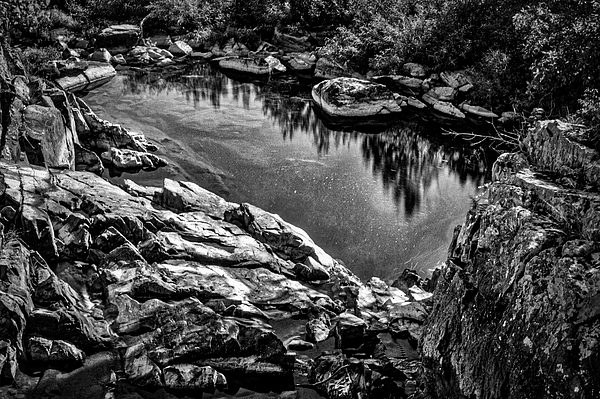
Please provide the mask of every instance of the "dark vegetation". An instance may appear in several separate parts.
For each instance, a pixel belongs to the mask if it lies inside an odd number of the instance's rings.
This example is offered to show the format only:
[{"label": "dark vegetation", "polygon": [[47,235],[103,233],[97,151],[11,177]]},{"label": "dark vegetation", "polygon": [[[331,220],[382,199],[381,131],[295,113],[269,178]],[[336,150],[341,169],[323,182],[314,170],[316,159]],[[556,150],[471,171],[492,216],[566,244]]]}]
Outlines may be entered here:
[{"label": "dark vegetation", "polygon": [[[473,102],[499,111],[514,109],[523,113],[537,107],[545,108],[546,115],[583,118],[589,122],[597,122],[600,117],[600,68],[600,0],[286,0],[49,0],[0,0],[0,16],[3,31],[11,34],[14,42],[35,38],[38,45],[49,41],[52,28],[66,27],[84,34],[103,28],[110,22],[127,22],[138,23],[146,17],[145,26],[165,28],[172,33],[190,33],[207,44],[233,37],[252,47],[264,39],[269,40],[275,28],[295,34],[328,30],[327,41],[320,43],[319,53],[363,74],[401,73],[404,62],[419,62],[432,67],[434,71],[465,70],[474,81],[476,89],[472,96]],[[44,52],[29,50],[26,59],[34,64],[54,55],[49,49]]]}]

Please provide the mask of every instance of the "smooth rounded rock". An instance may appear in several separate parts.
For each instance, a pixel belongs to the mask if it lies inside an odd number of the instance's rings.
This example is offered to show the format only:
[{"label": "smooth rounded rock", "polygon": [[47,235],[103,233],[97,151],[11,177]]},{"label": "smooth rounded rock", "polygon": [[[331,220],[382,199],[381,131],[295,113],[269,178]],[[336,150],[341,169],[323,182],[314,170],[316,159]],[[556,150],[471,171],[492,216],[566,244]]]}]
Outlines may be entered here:
[{"label": "smooth rounded rock", "polygon": [[396,102],[392,92],[383,85],[364,80],[352,78],[337,78],[324,81],[314,86],[311,93],[314,101],[327,115],[334,117],[370,117],[383,116],[401,112],[401,108]]}]

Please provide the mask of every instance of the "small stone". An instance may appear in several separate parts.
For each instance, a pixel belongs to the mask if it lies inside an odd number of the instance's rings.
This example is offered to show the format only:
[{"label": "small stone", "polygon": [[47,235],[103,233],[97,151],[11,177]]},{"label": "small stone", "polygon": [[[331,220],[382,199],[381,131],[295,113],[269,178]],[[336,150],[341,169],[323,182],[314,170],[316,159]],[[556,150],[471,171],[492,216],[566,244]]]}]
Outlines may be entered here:
[{"label": "small stone", "polygon": [[192,49],[188,44],[183,41],[175,41],[170,47],[169,45],[168,51],[174,56],[178,56],[178,57],[187,55],[192,53]]},{"label": "small stone", "polygon": [[428,74],[428,68],[425,66],[421,64],[415,63],[405,63],[402,68],[403,72],[406,73],[410,76],[419,78],[423,78],[427,76]]},{"label": "small stone", "polygon": [[305,351],[314,349],[314,344],[310,342],[305,341],[299,338],[295,338],[291,340],[290,340],[287,345],[288,350],[299,351]]},{"label": "small stone", "polygon": [[109,63],[111,60],[112,55],[110,53],[106,48],[99,48],[101,49],[95,51],[90,57],[90,60],[93,61],[104,62]]}]

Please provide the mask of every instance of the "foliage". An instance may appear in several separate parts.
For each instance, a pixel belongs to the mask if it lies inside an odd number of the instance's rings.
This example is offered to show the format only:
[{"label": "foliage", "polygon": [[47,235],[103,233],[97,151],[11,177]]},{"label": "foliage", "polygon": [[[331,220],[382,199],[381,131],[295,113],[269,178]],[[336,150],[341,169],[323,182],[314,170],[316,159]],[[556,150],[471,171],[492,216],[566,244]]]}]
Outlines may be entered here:
[{"label": "foliage", "polygon": [[353,8],[351,4],[352,0],[289,0],[289,7],[288,22],[299,23],[307,28],[316,27],[327,25],[341,25],[349,23],[353,16],[352,13]]},{"label": "foliage", "polygon": [[83,4],[88,13],[88,19],[93,20],[98,19],[102,20],[123,21],[140,21],[148,13],[147,8],[152,4],[153,0],[85,0]]},{"label": "foliage", "polygon": [[227,1],[213,0],[155,0],[145,7],[145,13],[151,13],[152,17],[164,26],[175,26],[184,28],[190,30],[206,30],[219,31],[224,29],[228,22],[228,10],[231,5],[231,0]]},{"label": "foliage", "polygon": [[563,108],[576,106],[578,99],[585,97],[586,89],[597,89],[600,82],[597,67],[600,57],[600,1],[563,2],[554,0],[528,7],[514,16],[514,23],[517,29],[525,35],[521,47],[530,71],[530,80],[527,88],[530,101],[544,107],[552,109],[561,104]]},{"label": "foliage", "polygon": [[0,29],[3,33],[17,38],[23,35],[33,35],[38,34],[43,30],[47,29],[49,22],[48,14],[44,12],[47,3],[43,0],[6,0],[0,2]]},{"label": "foliage", "polygon": [[41,70],[48,61],[59,59],[61,58],[60,52],[57,48],[50,46],[44,47],[29,47],[20,51],[20,58],[26,71],[31,75],[36,74]]}]

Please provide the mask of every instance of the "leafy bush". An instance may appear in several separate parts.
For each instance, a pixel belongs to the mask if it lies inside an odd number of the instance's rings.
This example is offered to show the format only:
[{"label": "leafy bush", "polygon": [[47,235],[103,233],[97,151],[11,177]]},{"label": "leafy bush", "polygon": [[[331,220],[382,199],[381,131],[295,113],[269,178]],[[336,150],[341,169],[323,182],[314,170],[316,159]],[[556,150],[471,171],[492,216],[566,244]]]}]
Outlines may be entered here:
[{"label": "leafy bush", "polygon": [[151,13],[152,17],[164,26],[168,27],[173,26],[181,27],[190,30],[205,30],[209,29],[215,31],[223,30],[229,21],[229,8],[231,5],[231,1],[208,0],[155,0],[145,7],[145,13]]},{"label": "leafy bush", "polygon": [[329,26],[344,25],[349,23],[356,14],[352,13],[355,8],[351,3],[351,0],[289,0],[289,14],[288,16],[289,22],[299,23],[308,28],[321,26],[325,25]]},{"label": "leafy bush", "polygon": [[61,58],[61,53],[57,48],[50,46],[44,47],[29,47],[20,51],[20,58],[26,71],[31,75],[37,74],[44,66],[49,61],[56,60]]},{"label": "leafy bush", "polygon": [[559,107],[567,110],[577,105],[577,99],[584,98],[586,90],[597,88],[600,82],[596,67],[600,61],[600,1],[561,2],[554,0],[526,8],[514,16],[514,23],[517,29],[525,35],[521,47],[530,71],[529,83],[527,89],[530,102],[548,109]]},{"label": "leafy bush", "polygon": [[18,38],[24,35],[36,35],[48,29],[49,23],[48,13],[45,12],[46,4],[45,0],[9,0],[7,1],[0,1],[0,29],[6,34],[8,34],[14,38]]},{"label": "leafy bush", "polygon": [[99,19],[99,20],[126,21],[139,21],[148,13],[147,8],[154,2],[151,0],[85,0],[85,7],[88,12],[88,19],[92,21]]}]

